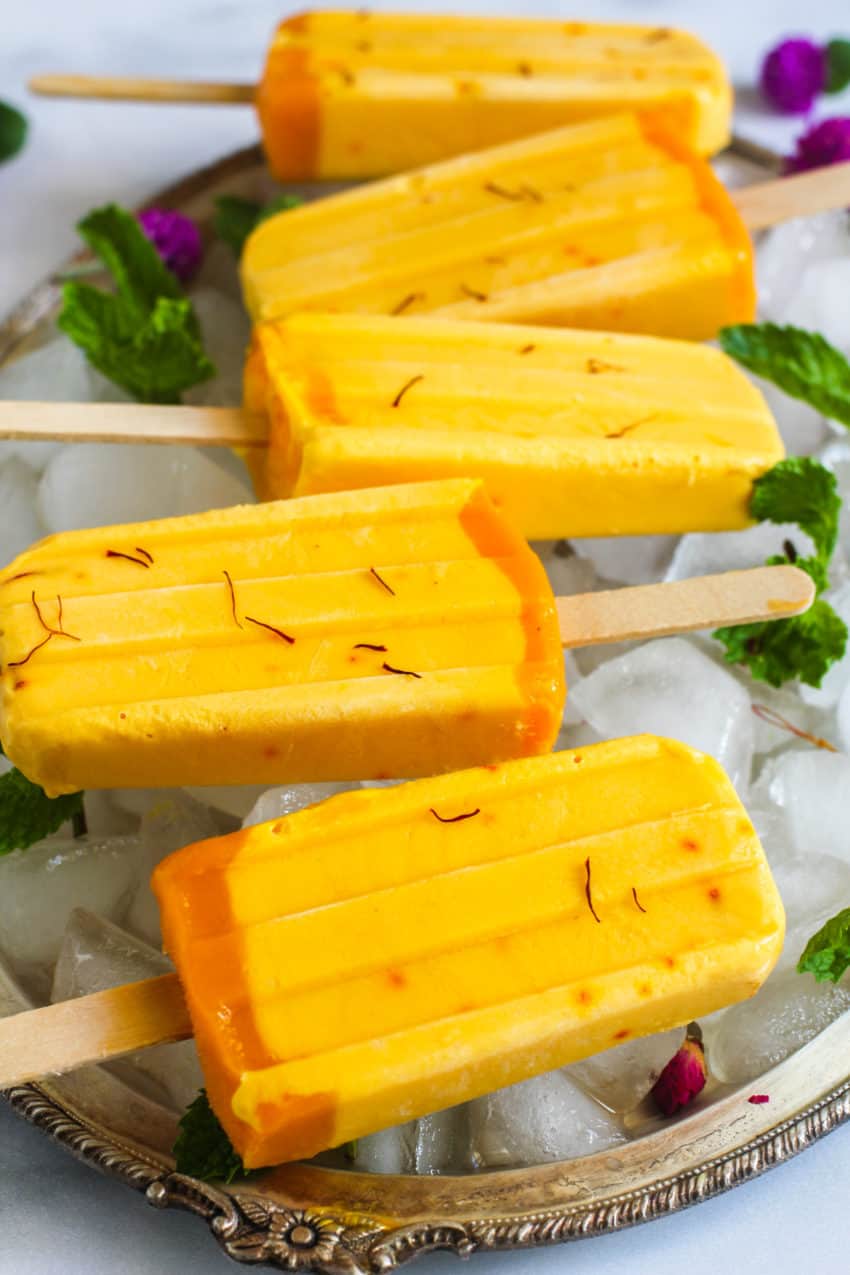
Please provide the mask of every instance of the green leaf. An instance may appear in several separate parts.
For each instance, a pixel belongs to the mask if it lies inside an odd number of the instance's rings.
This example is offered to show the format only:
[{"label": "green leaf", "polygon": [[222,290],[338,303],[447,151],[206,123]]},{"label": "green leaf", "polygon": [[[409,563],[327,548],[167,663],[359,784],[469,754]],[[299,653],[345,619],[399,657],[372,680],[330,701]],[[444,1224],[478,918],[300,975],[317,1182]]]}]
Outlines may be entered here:
[{"label": "green leaf", "polygon": [[257,225],[279,212],[299,206],[303,202],[300,197],[292,194],[282,194],[264,205],[258,202],[234,196],[221,196],[216,199],[213,224],[215,232],[232,250],[238,258],[241,254],[246,240]]},{"label": "green leaf", "polygon": [[113,204],[89,213],[79,224],[80,233],[111,273],[117,292],[109,293],[82,282],[66,282],[58,325],[85,353],[97,370],[143,403],[177,404],[185,390],[215,375],[215,368],[204,351],[198,318],[176,279],[130,213]]},{"label": "green leaf", "polygon": [[797,968],[799,973],[809,972],[819,981],[830,981],[837,983],[850,966],[850,908],[843,910],[826,922],[822,928],[810,939],[799,960]]},{"label": "green leaf", "polygon": [[[726,647],[724,657],[727,663],[745,665],[753,678],[777,687],[789,680],[796,678],[811,686],[819,687],[826,672],[845,653],[848,636],[847,626],[824,599],[818,599],[809,610],[800,615],[785,619],[718,629],[713,636]],[[796,564],[804,566],[804,559]]]},{"label": "green leaf", "polygon": [[797,523],[813,540],[819,557],[824,565],[828,564],[837,542],[841,507],[835,476],[817,461],[807,457],[792,457],[780,462],[755,481],[750,509],[753,516],[760,521],[779,523]]},{"label": "green leaf", "polygon": [[48,798],[41,787],[32,783],[17,769],[13,769],[0,776],[0,856],[18,849],[24,849],[54,832],[67,820],[82,811],[82,792],[55,798]]},{"label": "green leaf", "polygon": [[26,117],[18,110],[6,102],[0,101],[0,163],[8,160],[15,156],[22,148],[25,142],[28,130],[28,123]]},{"label": "green leaf", "polygon": [[206,1092],[203,1088],[180,1120],[180,1130],[173,1148],[177,1171],[204,1181],[216,1180],[230,1183],[237,1179],[250,1176],[211,1107]]},{"label": "green leaf", "polygon": [[149,314],[143,316],[122,297],[106,294],[86,284],[71,282],[64,285],[63,306],[57,323],[86,354],[90,362],[104,375],[143,403],[179,403],[183,391],[213,376],[215,369],[196,334],[197,324],[189,299],[158,298]]},{"label": "green leaf", "polygon": [[144,316],[153,308],[160,297],[180,299],[183,295],[179,282],[173,272],[168,269],[154,246],[144,233],[135,217],[120,206],[112,204],[92,211],[78,223],[77,230],[95,254],[104,264],[114,280],[118,294],[135,311]]},{"label": "green leaf", "polygon": [[833,39],[826,44],[826,82],[824,92],[829,93],[836,93],[841,91],[850,84],[850,40],[844,39]]},{"label": "green leaf", "polygon": [[719,341],[724,351],[742,365],[775,384],[790,396],[803,400],[828,417],[850,427],[850,364],[844,355],[819,334],[794,327],[766,323],[731,326],[720,330]]}]

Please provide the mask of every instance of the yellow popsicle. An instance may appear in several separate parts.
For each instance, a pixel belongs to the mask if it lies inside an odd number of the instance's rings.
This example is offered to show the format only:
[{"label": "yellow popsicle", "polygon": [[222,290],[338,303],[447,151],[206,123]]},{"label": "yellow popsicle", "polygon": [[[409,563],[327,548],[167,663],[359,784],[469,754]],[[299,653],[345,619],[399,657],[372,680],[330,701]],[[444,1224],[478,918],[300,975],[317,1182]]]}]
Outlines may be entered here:
[{"label": "yellow popsicle", "polygon": [[358,12],[323,11],[300,14],[284,21],[274,36],[256,98],[269,165],[280,180],[375,177],[623,109],[652,110],[699,153],[711,154],[727,144],[733,95],[722,64],[716,55],[692,34],[667,28],[554,20]]},{"label": "yellow popsicle", "polygon": [[38,543],[0,573],[0,735],[7,757],[51,795],[87,788],[316,781],[425,774],[549,750],[559,728],[565,693],[560,635],[551,588],[537,556],[493,507],[478,481],[456,480],[319,496],[126,526],[63,533]]},{"label": "yellow popsicle", "polygon": [[178,851],[153,874],[167,949],[178,967],[214,1109],[249,1168],[299,1158],[556,1067],[629,1039],[675,1026],[754,993],[773,967],[783,941],[783,909],[756,834],[731,784],[716,762],[678,742],[643,736],[384,789],[344,794],[286,818]]},{"label": "yellow popsicle", "polygon": [[246,369],[246,408],[269,417],[269,447],[257,476],[259,495],[271,498],[464,475],[482,478],[495,504],[531,539],[738,529],[748,524],[752,482],[784,456],[782,443],[766,402],[746,376],[722,352],[702,345],[643,337],[421,318],[305,314],[257,325]]},{"label": "yellow popsicle", "polygon": [[711,338],[723,324],[752,320],[755,302],[751,243],[738,211],[706,163],[650,118],[624,114],[573,125],[338,194],[268,218],[249,238],[241,261],[245,303],[256,321],[310,310],[409,316],[428,313],[446,317],[624,331],[697,339]]}]

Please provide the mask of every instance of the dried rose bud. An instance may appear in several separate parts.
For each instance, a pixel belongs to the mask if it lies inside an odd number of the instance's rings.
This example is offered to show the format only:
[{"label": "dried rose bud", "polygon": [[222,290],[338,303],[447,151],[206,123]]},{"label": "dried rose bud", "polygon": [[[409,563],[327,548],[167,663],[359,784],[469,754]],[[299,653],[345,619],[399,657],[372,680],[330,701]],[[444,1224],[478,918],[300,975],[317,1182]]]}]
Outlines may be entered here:
[{"label": "dried rose bud", "polygon": [[827,79],[827,62],[826,49],[805,38],[794,38],[782,41],[767,54],[762,66],[760,81],[762,94],[775,109],[785,114],[803,114],[810,110],[819,94],[824,91]]},{"label": "dried rose bud", "polygon": [[801,172],[844,161],[850,159],[850,117],[833,117],[818,124],[799,137],[796,142],[796,153],[786,161],[786,171],[790,173]]},{"label": "dried rose bud", "polygon": [[768,1094],[752,1094],[747,1101],[753,1105],[761,1105],[769,1103],[770,1099]]},{"label": "dried rose bud", "polygon": [[151,207],[139,214],[138,220],[145,234],[154,245],[166,266],[184,283],[192,277],[199,266],[202,254],[202,243],[200,233],[194,221],[179,212]]},{"label": "dried rose bud", "polygon": [[707,1075],[703,1048],[695,1038],[687,1037],[680,1048],[663,1070],[651,1091],[651,1096],[659,1110],[665,1116],[671,1115],[690,1103],[705,1086]]}]

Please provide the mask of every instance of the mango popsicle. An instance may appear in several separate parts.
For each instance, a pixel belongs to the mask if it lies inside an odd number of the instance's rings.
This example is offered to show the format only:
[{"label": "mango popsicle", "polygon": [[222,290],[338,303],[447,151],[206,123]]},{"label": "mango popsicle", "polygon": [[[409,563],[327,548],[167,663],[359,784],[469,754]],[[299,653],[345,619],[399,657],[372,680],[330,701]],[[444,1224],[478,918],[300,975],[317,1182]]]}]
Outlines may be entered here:
[{"label": "mango popsicle", "polygon": [[245,403],[248,412],[265,415],[269,422],[268,450],[255,466],[259,495],[270,498],[463,475],[483,478],[494,503],[531,539],[736,529],[748,525],[752,482],[784,456],[783,446],[766,401],[748,379],[721,351],[700,345],[653,338],[412,317],[304,314],[257,325],[246,366]]},{"label": "mango popsicle", "polygon": [[699,153],[711,154],[727,144],[733,95],[721,61],[700,40],[686,32],[647,26],[529,19],[359,12],[321,11],[294,16],[281,23],[272,41],[256,98],[266,153],[272,171],[280,180],[375,177],[623,109],[652,110]]},{"label": "mango popsicle", "polygon": [[750,239],[734,203],[706,163],[652,119],[624,113],[570,126],[344,192],[267,219],[248,239],[240,268],[246,305],[256,321],[308,310],[411,316],[426,313],[455,318],[625,331],[698,339],[713,337],[721,326],[754,318],[755,294]]},{"label": "mango popsicle", "polygon": [[799,615],[814,600],[812,577],[792,566],[774,566],[631,589],[555,598],[540,560],[491,502],[479,480],[457,479],[306,497],[153,522],[56,534],[21,554],[0,577],[0,739],[10,760],[51,795],[88,788],[293,782],[414,776],[546,752],[559,730],[565,694],[562,648]]},{"label": "mango popsicle", "polygon": [[178,968],[214,1109],[249,1168],[304,1156],[475,1096],[638,1036],[672,1027],[754,993],[782,949],[783,908],[755,833],[727,777],[713,760],[673,741],[643,736],[383,789],[345,794],[283,819],[178,851],[153,874],[167,948]]},{"label": "mango popsicle", "polygon": [[460,480],[320,496],[121,527],[64,533],[38,543],[0,575],[0,736],[8,758],[52,795],[82,788],[379,778],[427,773],[549,750],[559,727],[565,694],[560,634],[551,588],[538,558],[491,504],[479,482]]}]

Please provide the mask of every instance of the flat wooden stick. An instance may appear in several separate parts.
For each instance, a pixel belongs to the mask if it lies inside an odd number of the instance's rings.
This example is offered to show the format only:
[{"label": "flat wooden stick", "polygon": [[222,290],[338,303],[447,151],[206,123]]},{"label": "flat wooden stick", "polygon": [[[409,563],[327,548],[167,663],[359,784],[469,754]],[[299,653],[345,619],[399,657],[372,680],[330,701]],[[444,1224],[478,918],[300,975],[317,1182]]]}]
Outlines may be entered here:
[{"label": "flat wooden stick", "polygon": [[744,222],[749,229],[756,230],[776,225],[791,219],[850,206],[850,162],[843,162],[804,173],[760,183],[730,192]]},{"label": "flat wooden stick", "polygon": [[268,426],[265,416],[249,414],[238,408],[224,408],[135,404],[26,402],[22,401],[0,401],[0,438],[31,440],[93,441],[127,443],[162,443],[235,447],[266,447],[268,442]]},{"label": "flat wooden stick", "polygon": [[33,77],[28,86],[31,92],[41,95],[96,99],[112,99],[161,103],[213,103],[218,104],[253,103],[256,89],[253,84],[171,80],[152,78],[97,76],[62,74],[46,74]]},{"label": "flat wooden stick", "polygon": [[787,565],[776,565],[691,578],[686,580],[557,598],[556,603],[563,647],[570,648],[612,643],[632,639],[645,639],[726,626],[778,619],[798,614],[808,609],[814,599],[815,591],[813,580],[799,568]]},{"label": "flat wooden stick", "polygon": [[156,1044],[185,1039],[192,1035],[191,1023],[177,976],[170,974],[111,989],[0,1019],[0,1090],[50,1075],[62,1074],[87,1064],[101,1062]]}]

